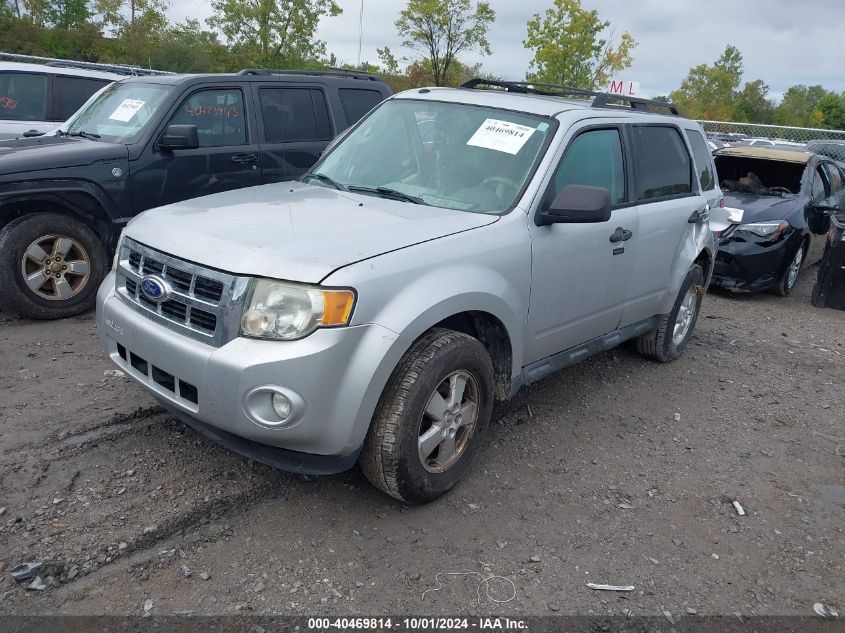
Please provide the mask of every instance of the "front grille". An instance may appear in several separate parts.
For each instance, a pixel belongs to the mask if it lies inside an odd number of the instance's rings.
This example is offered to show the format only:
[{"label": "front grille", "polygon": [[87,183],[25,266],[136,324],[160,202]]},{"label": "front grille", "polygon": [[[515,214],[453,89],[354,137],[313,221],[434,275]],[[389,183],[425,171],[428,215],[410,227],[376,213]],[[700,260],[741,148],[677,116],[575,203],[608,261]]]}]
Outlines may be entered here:
[{"label": "front grille", "polygon": [[[233,301],[234,296],[242,296],[247,283],[246,279],[176,258],[126,238],[122,242],[116,281],[118,294],[139,312],[188,336],[215,346],[221,345],[237,333],[240,316],[240,305]],[[156,300],[143,293],[141,281],[147,275],[154,275],[168,286],[169,294],[162,300]]]},{"label": "front grille", "polygon": [[184,400],[196,406],[199,400],[198,389],[193,384],[188,383],[148,362],[143,358],[119,343],[116,350],[127,368],[131,368],[141,375],[146,382],[153,382],[171,393],[177,398]]}]

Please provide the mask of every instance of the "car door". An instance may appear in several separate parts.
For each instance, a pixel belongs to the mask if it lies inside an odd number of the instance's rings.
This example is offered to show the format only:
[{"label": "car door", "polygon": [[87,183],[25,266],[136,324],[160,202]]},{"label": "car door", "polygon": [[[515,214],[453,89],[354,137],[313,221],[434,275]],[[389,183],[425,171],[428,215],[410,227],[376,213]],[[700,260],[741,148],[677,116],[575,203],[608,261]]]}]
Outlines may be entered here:
[{"label": "car door", "polygon": [[825,237],[831,226],[830,216],[823,211],[816,209],[813,205],[817,203],[838,204],[840,209],[845,210],[845,185],[841,171],[833,162],[823,161],[818,166],[814,175],[811,206],[807,210],[807,224],[810,231],[810,246],[807,253],[806,260],[807,264],[811,264],[820,260],[823,255],[826,241]]},{"label": "car door", "polygon": [[256,96],[261,123],[261,135],[260,150],[263,182],[275,182],[298,179],[317,161],[334,135],[325,92],[322,86],[271,85],[256,85]]},{"label": "car door", "polygon": [[195,149],[159,150],[154,139],[131,170],[133,197],[137,212],[157,206],[209,194],[260,184],[259,151],[242,87],[234,85],[223,87],[200,87],[187,93],[159,131],[156,138],[170,125],[195,125],[198,131],[199,147]]},{"label": "car door", "polygon": [[548,206],[567,184],[602,187],[610,191],[612,206],[610,222],[553,224],[538,227],[533,220],[528,223],[532,241],[532,283],[527,330],[526,363],[531,363],[613,331],[617,328],[623,311],[623,301],[633,261],[633,239],[627,241],[626,236],[638,234],[636,207],[629,206],[627,197],[626,154],[621,125],[614,122],[592,124],[579,129],[571,137],[547,185],[536,213]]},{"label": "car door", "polygon": [[691,252],[700,241],[696,232],[710,231],[706,220],[707,200],[693,185],[693,162],[680,128],[671,124],[631,124],[628,130],[630,135],[633,172],[635,182],[633,196],[637,204],[639,231],[636,236],[636,255],[631,263],[629,282],[626,287],[627,296],[621,325],[626,326],[671,310],[678,288],[696,254]]}]

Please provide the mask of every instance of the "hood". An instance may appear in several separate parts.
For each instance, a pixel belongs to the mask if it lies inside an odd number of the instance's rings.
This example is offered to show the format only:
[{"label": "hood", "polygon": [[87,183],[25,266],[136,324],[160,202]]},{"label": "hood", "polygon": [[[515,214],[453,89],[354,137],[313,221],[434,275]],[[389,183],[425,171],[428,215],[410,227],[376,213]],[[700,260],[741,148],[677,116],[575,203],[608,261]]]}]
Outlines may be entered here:
[{"label": "hood", "polygon": [[136,217],[127,226],[126,235],[146,245],[180,258],[240,275],[259,276],[309,283],[318,283],[338,268],[394,250],[494,223],[499,217],[427,206],[344,192],[320,186],[288,182],[252,187],[203,197],[150,210]]},{"label": "hood", "polygon": [[803,208],[805,202],[801,197],[785,198],[773,196],[762,196],[753,194],[725,192],[724,196],[725,206],[744,210],[742,221],[743,224],[766,221],[787,219],[798,208]]},{"label": "hood", "polygon": [[43,136],[4,141],[0,142],[0,176],[26,172],[91,165],[95,163],[104,163],[128,159],[128,151],[125,145],[95,141],[74,137],[59,137],[52,134]]}]

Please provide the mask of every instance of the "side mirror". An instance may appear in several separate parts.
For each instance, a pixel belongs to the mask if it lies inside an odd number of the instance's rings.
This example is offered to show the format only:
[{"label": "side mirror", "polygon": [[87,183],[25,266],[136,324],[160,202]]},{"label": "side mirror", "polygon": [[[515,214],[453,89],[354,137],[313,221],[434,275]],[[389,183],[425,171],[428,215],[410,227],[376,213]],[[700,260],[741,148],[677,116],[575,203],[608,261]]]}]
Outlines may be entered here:
[{"label": "side mirror", "polygon": [[821,213],[838,213],[840,209],[840,205],[838,200],[835,196],[819,201],[813,205],[815,210]]},{"label": "side mirror", "polygon": [[158,149],[165,151],[170,151],[180,149],[195,149],[199,148],[198,130],[196,125],[189,125],[173,124],[168,126],[159,138],[157,145]]},{"label": "side mirror", "polygon": [[606,188],[578,185],[570,185],[565,187],[548,207],[543,208],[537,219],[537,224],[542,226],[557,223],[599,223],[609,221],[611,214],[611,202],[610,193]]}]

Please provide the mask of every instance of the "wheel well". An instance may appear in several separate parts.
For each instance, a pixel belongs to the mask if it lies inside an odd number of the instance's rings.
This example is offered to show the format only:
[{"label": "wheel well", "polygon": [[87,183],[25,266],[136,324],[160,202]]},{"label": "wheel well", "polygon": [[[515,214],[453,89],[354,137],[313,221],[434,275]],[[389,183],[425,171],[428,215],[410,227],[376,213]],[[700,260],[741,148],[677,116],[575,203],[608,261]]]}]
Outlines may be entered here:
[{"label": "wheel well", "polygon": [[477,339],[485,346],[491,359],[495,373],[495,384],[496,399],[505,400],[510,397],[511,387],[512,359],[512,346],[507,330],[500,320],[487,312],[477,311],[469,311],[453,315],[443,320],[434,326],[449,329],[467,334]]},{"label": "wheel well", "polygon": [[20,217],[37,213],[53,213],[72,217],[82,222],[91,228],[108,249],[114,247],[116,236],[112,224],[92,214],[79,211],[71,207],[49,199],[37,199],[35,200],[22,200],[6,203],[0,206],[0,229]]},{"label": "wheel well", "polygon": [[693,263],[698,265],[702,268],[704,275],[705,282],[708,278],[708,276],[712,267],[712,260],[706,251],[702,250],[699,254]]}]

